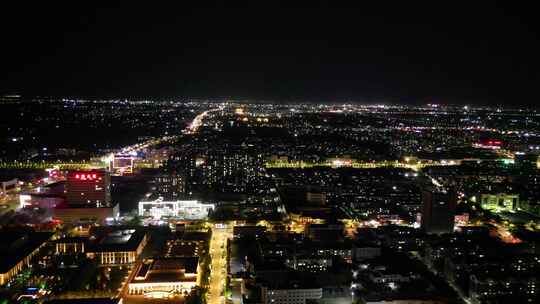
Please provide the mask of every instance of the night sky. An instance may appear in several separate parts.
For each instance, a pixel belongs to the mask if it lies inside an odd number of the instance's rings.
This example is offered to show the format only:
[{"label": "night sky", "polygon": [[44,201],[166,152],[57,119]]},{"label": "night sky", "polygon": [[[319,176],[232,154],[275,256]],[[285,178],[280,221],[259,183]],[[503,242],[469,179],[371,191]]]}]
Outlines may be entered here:
[{"label": "night sky", "polygon": [[74,1],[66,2],[42,1],[39,5],[28,2],[14,6],[3,6],[1,19],[2,43],[0,92],[33,95],[96,97],[175,97],[180,96],[272,99],[277,100],[431,102],[494,104],[534,104],[540,98],[539,49],[539,35],[533,23],[536,12],[531,4],[508,6],[491,1],[445,2],[436,1],[410,6],[410,1],[383,2],[377,7],[364,5],[335,7],[317,1],[305,2],[309,7],[277,5],[275,1],[263,6],[257,0],[248,6],[225,6],[224,2],[166,7],[155,1],[144,1],[145,5],[128,2],[107,6],[81,6]]}]

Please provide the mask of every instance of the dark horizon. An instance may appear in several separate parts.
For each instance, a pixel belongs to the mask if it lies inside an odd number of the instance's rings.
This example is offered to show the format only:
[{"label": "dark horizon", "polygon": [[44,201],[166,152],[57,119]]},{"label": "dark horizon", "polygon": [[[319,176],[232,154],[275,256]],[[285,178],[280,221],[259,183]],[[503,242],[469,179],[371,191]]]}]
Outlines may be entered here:
[{"label": "dark horizon", "polygon": [[0,60],[4,70],[0,93],[16,93],[28,96],[74,96],[96,98],[169,98],[173,96],[196,96],[202,98],[230,97],[234,99],[325,101],[384,101],[409,104],[436,102],[448,104],[507,105],[534,105],[540,95],[535,87],[540,80],[538,69],[538,36],[533,24],[532,10],[495,3],[466,5],[400,5],[388,4],[388,8],[363,6],[353,7],[337,7],[319,2],[307,8],[276,5],[233,7],[218,3],[202,7],[184,5],[176,8],[155,9],[128,3],[109,6],[76,8],[57,4],[39,4],[31,9],[18,7],[6,8],[10,12],[2,22],[7,54]]}]

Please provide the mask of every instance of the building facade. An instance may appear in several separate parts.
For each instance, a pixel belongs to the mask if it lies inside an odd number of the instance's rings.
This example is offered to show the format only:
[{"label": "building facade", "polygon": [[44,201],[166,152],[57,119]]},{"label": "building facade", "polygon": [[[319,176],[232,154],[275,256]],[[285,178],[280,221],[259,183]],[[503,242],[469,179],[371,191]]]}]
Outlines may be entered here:
[{"label": "building facade", "polygon": [[480,199],[481,207],[485,209],[494,210],[514,210],[518,208],[519,204],[519,194],[495,193],[497,194],[481,194]]},{"label": "building facade", "polygon": [[263,304],[305,304],[307,300],[320,300],[322,297],[322,288],[303,288],[293,289],[295,288],[287,289],[269,289],[263,288],[263,292],[265,296],[263,299]]},{"label": "building facade", "polygon": [[426,233],[440,234],[443,233],[449,233],[453,232],[454,226],[454,221],[457,199],[457,194],[452,190],[448,190],[433,188],[425,188],[422,192],[423,209],[421,223],[422,221],[422,227]]},{"label": "building facade", "polygon": [[67,173],[66,192],[67,205],[72,206],[84,206],[107,207],[111,205],[110,184],[110,174],[104,170],[74,170]]},{"label": "building facade", "polygon": [[150,216],[158,219],[165,216],[170,217],[177,217],[185,219],[203,219],[207,217],[209,211],[214,209],[214,204],[204,204],[196,200],[184,200],[166,201],[162,197],[151,201],[140,201],[138,205],[139,215],[142,216]]}]

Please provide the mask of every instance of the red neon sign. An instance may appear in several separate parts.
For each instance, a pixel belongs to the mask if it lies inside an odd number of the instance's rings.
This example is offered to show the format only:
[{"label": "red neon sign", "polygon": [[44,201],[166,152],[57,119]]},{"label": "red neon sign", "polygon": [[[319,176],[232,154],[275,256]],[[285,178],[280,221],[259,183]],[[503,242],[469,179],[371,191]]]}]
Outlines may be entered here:
[{"label": "red neon sign", "polygon": [[75,174],[75,179],[86,180],[90,180],[97,179],[97,174],[93,173],[95,174]]}]

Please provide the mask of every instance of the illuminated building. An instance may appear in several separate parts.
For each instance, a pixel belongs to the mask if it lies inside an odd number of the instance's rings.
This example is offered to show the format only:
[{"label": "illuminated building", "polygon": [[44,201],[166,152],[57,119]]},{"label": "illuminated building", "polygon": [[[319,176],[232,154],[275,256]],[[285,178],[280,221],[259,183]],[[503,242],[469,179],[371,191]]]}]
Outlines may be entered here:
[{"label": "illuminated building", "polygon": [[188,200],[164,201],[162,197],[152,201],[143,201],[139,202],[138,207],[140,216],[151,216],[158,219],[164,216],[175,217],[186,219],[203,219],[207,217],[209,210],[215,209],[213,204],[203,204],[196,200]]},{"label": "illuminated building", "polygon": [[190,157],[196,161],[184,161],[183,166],[188,166],[183,170],[192,176],[189,177],[198,181],[202,184],[212,187],[228,187],[226,191],[235,192],[244,192],[253,187],[259,173],[264,160],[263,155],[255,152],[252,147],[235,146],[231,146],[223,149],[210,150],[207,154],[202,157],[199,155],[194,155]]},{"label": "illuminated building", "polygon": [[49,176],[47,177],[51,180],[58,180],[59,178],[63,178],[63,174],[62,173],[59,169],[55,168],[50,168],[45,170],[47,171]]},{"label": "illuminated building", "polygon": [[18,184],[19,180],[15,178],[13,179],[0,181],[1,188],[0,189],[0,194],[6,194],[8,191],[13,190],[15,189]]},{"label": "illuminated building", "polygon": [[31,208],[36,207],[50,209],[54,208],[61,205],[65,203],[65,181],[60,181],[46,185],[37,187],[30,191],[21,193],[19,196],[20,208]]},{"label": "illuminated building", "polygon": [[532,276],[517,276],[513,277],[497,275],[474,274],[470,276],[470,282],[469,291],[471,302],[475,304],[486,303],[496,303],[499,301],[521,303],[538,303],[539,298],[539,293],[536,287],[539,283],[538,277],[534,275]]},{"label": "illuminated building", "polygon": [[426,187],[422,192],[423,209],[421,221],[422,221],[422,228],[428,233],[440,234],[441,233],[449,233],[453,232],[454,226],[454,221],[457,199],[457,195],[454,191],[450,190],[441,189],[433,187]]},{"label": "illuminated building", "polygon": [[13,278],[25,268],[29,266],[32,258],[46,243],[49,240],[53,237],[53,233],[46,232],[2,231],[0,234],[0,286],[5,284]]},{"label": "illuminated building", "polygon": [[182,175],[174,173],[170,174],[161,174],[153,178],[154,189],[152,194],[158,197],[162,197],[166,200],[174,200],[180,198],[185,192],[185,177]]},{"label": "illuminated building", "polygon": [[327,198],[326,197],[326,193],[320,193],[308,191],[306,194],[306,201],[310,203],[313,203],[317,205],[325,205],[326,203]]},{"label": "illuminated building", "polygon": [[323,293],[321,287],[311,286],[308,282],[292,281],[285,281],[281,282],[275,282],[267,286],[263,286],[261,291],[263,294],[263,304],[304,304],[309,301],[318,300],[322,299]]},{"label": "illuminated building", "polygon": [[88,238],[84,237],[67,237],[69,238],[64,238],[56,240],[56,254],[68,254],[85,253],[85,244]]},{"label": "illuminated building", "polygon": [[208,250],[209,240],[210,236],[207,232],[194,231],[188,232],[184,231],[180,232],[177,231],[175,236],[171,239],[167,240],[164,255],[167,257],[182,257],[201,256],[206,254]]},{"label": "illuminated building", "polygon": [[77,170],[75,171],[69,171],[67,175],[66,188],[66,204],[60,205],[53,209],[54,217],[64,222],[87,222],[89,223],[102,222],[109,218],[117,218],[119,215],[119,205],[111,203],[110,186],[110,175],[107,171],[101,170]]},{"label": "illuminated building", "polygon": [[51,209],[63,204],[65,202],[65,198],[56,194],[42,193],[29,193],[25,194],[20,194],[19,196],[20,208],[31,208],[35,207]]},{"label": "illuminated building", "polygon": [[68,223],[87,223],[91,224],[104,222],[109,218],[119,218],[119,204],[115,204],[114,206],[106,207],[99,207],[87,206],[81,205],[80,207],[74,206],[68,206],[62,205],[57,207],[53,209],[53,214],[54,218],[62,221]]},{"label": "illuminated building", "polygon": [[179,239],[172,240],[168,240],[166,246],[166,257],[180,257],[199,256],[199,252],[203,250],[201,245],[195,241],[186,241]]},{"label": "illuminated building", "polygon": [[135,271],[135,275],[128,285],[129,294],[138,295],[144,295],[148,297],[169,297],[176,293],[190,292],[195,287],[199,284],[198,274],[199,272],[198,257],[179,257],[175,258],[165,258],[144,260]]},{"label": "illuminated building", "polygon": [[133,173],[134,161],[134,156],[131,155],[115,154],[112,160],[112,171],[116,174],[122,175],[125,174],[129,174]]},{"label": "illuminated building", "polygon": [[307,300],[317,300],[322,298],[322,288],[314,288],[310,289],[302,288],[296,289],[267,289],[266,294],[267,301],[264,303],[287,304],[305,304]]},{"label": "illuminated building", "polygon": [[66,187],[66,194],[67,204],[70,206],[76,206],[81,207],[85,206],[106,207],[110,206],[111,201],[110,190],[110,175],[107,171],[101,170],[77,170],[68,172]]},{"label": "illuminated building", "polygon": [[481,207],[485,209],[494,210],[513,210],[517,209],[519,202],[519,194],[514,194],[498,193],[496,194],[481,194],[480,199]]},{"label": "illuminated building", "polygon": [[501,140],[495,139],[482,139],[473,146],[475,146],[480,148],[495,149],[500,149],[503,143]]},{"label": "illuminated building", "polygon": [[456,226],[465,226],[469,224],[469,214],[467,213],[463,213],[465,214],[455,215],[454,220]]},{"label": "illuminated building", "polygon": [[303,256],[296,256],[293,258],[285,260],[285,264],[289,267],[296,270],[303,271],[315,272],[326,271],[332,266],[334,258],[330,257],[318,256],[313,256],[309,255]]},{"label": "illuminated building", "polygon": [[98,262],[103,265],[122,265],[134,263],[142,252],[147,243],[148,239],[147,234],[142,230],[136,229],[112,228],[107,227],[92,228],[88,246],[85,247],[88,258],[97,258]]}]

